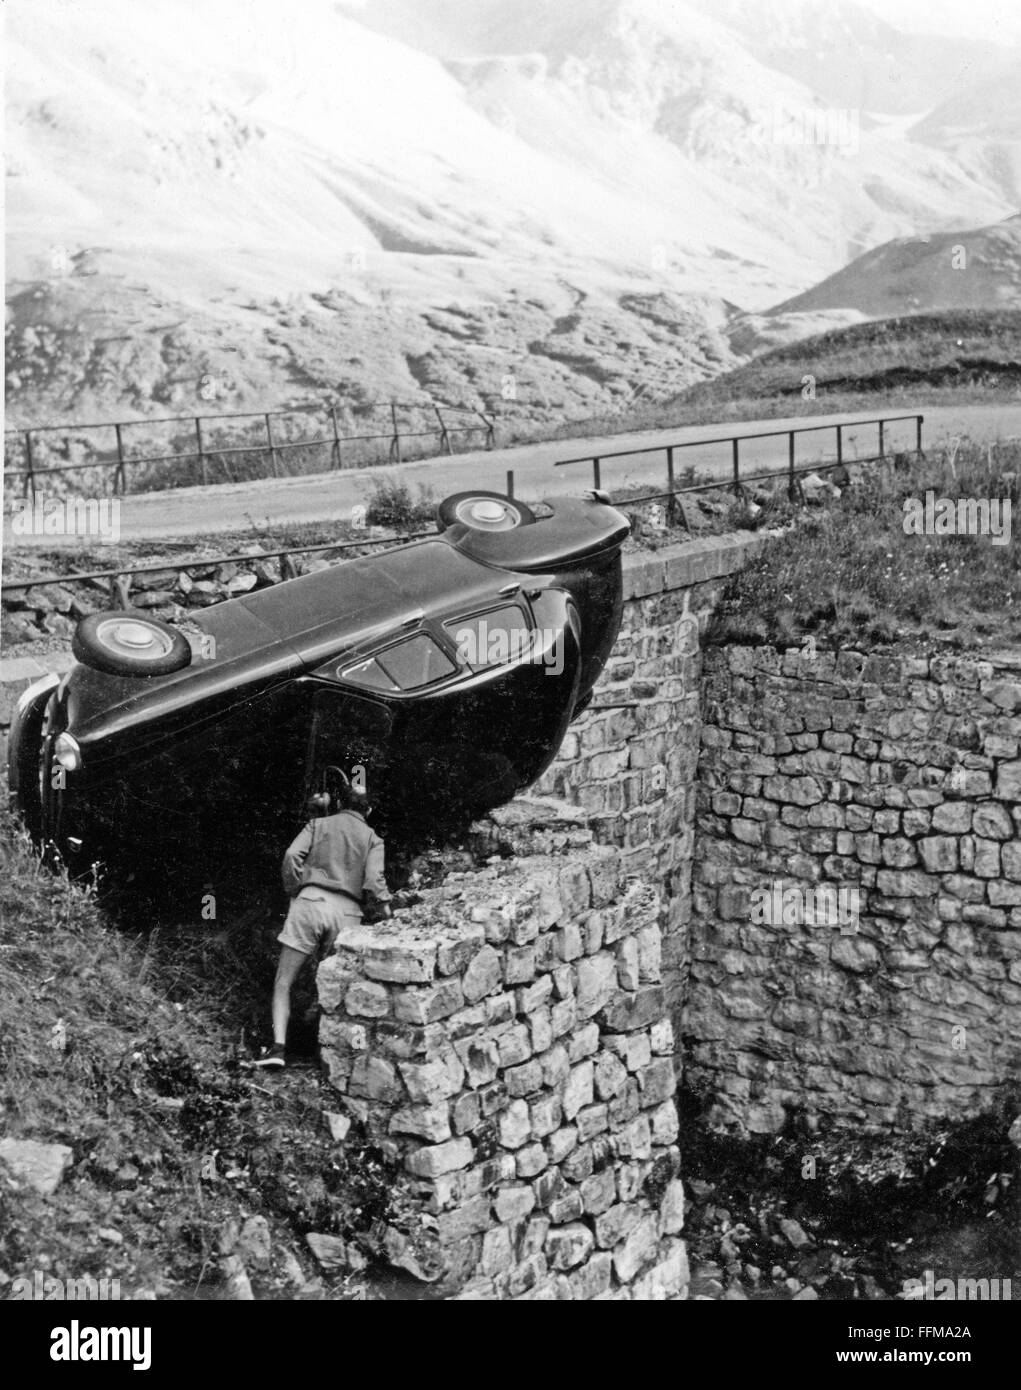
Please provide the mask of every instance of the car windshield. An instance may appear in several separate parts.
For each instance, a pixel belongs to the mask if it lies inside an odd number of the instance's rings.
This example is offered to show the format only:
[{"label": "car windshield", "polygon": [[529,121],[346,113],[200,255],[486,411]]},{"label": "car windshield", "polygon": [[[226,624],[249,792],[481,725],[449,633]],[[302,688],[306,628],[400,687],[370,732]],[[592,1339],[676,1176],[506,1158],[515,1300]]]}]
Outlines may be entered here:
[{"label": "car windshield", "polygon": [[518,658],[528,652],[531,634],[528,622],[523,612],[514,605],[446,623],[445,629],[457,646],[460,658],[475,669],[504,664]]},{"label": "car windshield", "polygon": [[454,673],[458,668],[429,635],[421,633],[380,653],[374,658],[345,669],[341,678],[356,685],[380,691],[410,691],[432,684]]}]

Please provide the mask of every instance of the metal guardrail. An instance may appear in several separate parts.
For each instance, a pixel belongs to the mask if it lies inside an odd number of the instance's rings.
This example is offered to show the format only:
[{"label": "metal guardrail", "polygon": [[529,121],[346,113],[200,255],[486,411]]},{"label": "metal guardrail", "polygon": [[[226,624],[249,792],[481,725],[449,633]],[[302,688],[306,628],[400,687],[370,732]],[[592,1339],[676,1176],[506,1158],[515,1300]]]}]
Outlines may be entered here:
[{"label": "metal guardrail", "polygon": [[[156,417],[138,420],[40,426],[5,430],[5,439],[20,438],[24,452],[24,467],[5,468],[6,477],[23,479],[22,492],[36,501],[36,480],[44,475],[69,473],[95,468],[114,468],[113,495],[128,493],[128,467],[146,464],[195,461],[200,465],[202,485],[209,485],[209,463],[223,462],[230,481],[236,481],[226,461],[236,454],[262,454],[269,462],[272,477],[281,476],[278,461],[289,450],[327,446],[332,467],[343,468],[342,445],[379,440],[389,442],[389,464],[402,462],[402,440],[438,437],[440,454],[454,454],[453,441],[457,435],[483,434],[485,449],[494,446],[495,428],[493,421],[478,408],[431,402],[386,402],[370,408],[389,412],[390,429],[365,433],[342,433],[338,406],[298,410]],[[37,437],[56,433],[68,438],[98,430],[113,430],[112,457],[95,457],[86,461],[54,465],[37,463]],[[195,449],[174,449],[167,453],[130,455],[125,448],[125,431],[177,424],[192,428],[195,436]],[[274,434],[273,421],[312,415],[327,416],[332,424],[328,434],[288,440]],[[219,421],[256,421],[265,438],[236,444],[220,444],[210,438],[209,432]],[[413,410],[435,415],[436,427],[427,429],[403,428],[398,413]],[[450,416],[476,416],[481,423],[473,425],[452,423]]]},{"label": "metal guardrail", "polygon": [[[916,452],[922,453],[922,427],[925,416],[912,414],[756,432],[751,434],[721,436],[710,439],[694,439],[666,445],[653,445],[635,449],[586,455],[557,461],[555,467],[561,467],[581,463],[590,463],[593,468],[593,488],[601,489],[601,464],[608,460],[661,452],[666,452],[667,491],[631,501],[677,496],[684,493],[709,490],[720,487],[732,487],[737,497],[742,495],[743,483],[775,477],[779,469],[742,477],[740,470],[740,441],[783,436],[788,437],[788,491],[792,498],[798,494],[797,473],[844,467],[843,433],[845,429],[878,424],[879,454],[868,458],[855,458],[852,462],[861,463],[881,461],[887,457],[885,446],[885,425],[911,420],[916,423]],[[704,482],[679,488],[675,486],[675,450],[718,443],[731,445],[732,461],[732,475],[727,482]],[[831,463],[813,463],[810,468],[798,470],[795,465],[795,435],[836,430],[837,459]]]},{"label": "metal guardrail", "polygon": [[[884,449],[884,425],[909,420],[916,422],[917,452],[921,453],[923,415],[905,415],[860,421],[759,432],[754,434],[685,441],[680,443],[590,455],[558,461],[556,467],[590,461],[594,466],[593,487],[601,487],[600,466],[602,460],[666,451],[669,490],[620,500],[622,506],[666,498],[672,499],[690,493],[733,486],[740,497],[745,482],[776,478],[781,470],[739,475],[739,440],[789,436],[788,491],[795,497],[800,486],[796,479],[802,474],[844,467],[842,430],[854,426],[878,424],[880,449]],[[124,588],[124,580],[133,575],[173,570],[184,571],[229,563],[250,563],[293,555],[404,544],[436,533],[432,531],[419,531],[400,536],[286,547],[274,551],[203,557],[188,561],[171,560],[136,566],[123,566],[70,574],[54,574],[1,583],[4,590],[24,590],[47,584],[68,584],[87,580],[110,579],[111,600],[126,602],[130,587]],[[674,484],[673,450],[711,443],[732,443],[733,473],[729,480],[708,480],[678,488]],[[816,462],[803,469],[795,469],[794,435],[836,428],[837,434],[837,459],[832,462]],[[514,471],[506,471],[506,496],[515,496]],[[883,452],[871,458],[853,458],[855,464],[883,461],[888,456]]]},{"label": "metal guardrail", "polygon": [[8,582],[4,579],[0,585],[3,590],[25,590],[49,584],[67,584],[89,580],[110,579],[111,599],[125,599],[130,587],[126,590],[120,585],[123,579],[139,574],[200,569],[223,564],[245,562],[250,564],[265,560],[330,550],[334,551],[392,545],[396,547],[427,536],[436,535],[435,531],[418,531],[413,533],[346,542],[332,542],[303,546],[292,546],[270,551],[201,557],[193,560],[180,561],[172,559],[139,566],[123,566],[70,574],[53,574]]}]

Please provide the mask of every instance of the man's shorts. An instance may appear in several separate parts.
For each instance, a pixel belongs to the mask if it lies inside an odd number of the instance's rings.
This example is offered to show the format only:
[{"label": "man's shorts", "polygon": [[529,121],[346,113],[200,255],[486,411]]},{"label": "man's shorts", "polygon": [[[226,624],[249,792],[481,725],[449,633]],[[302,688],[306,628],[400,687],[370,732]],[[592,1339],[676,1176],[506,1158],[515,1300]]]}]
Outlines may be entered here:
[{"label": "man's shorts", "polygon": [[324,956],[331,949],[338,935],[346,925],[357,925],[363,919],[359,905],[345,895],[313,885],[306,885],[292,901],[282,930],[277,939],[281,943],[307,955],[313,955],[321,946]]}]

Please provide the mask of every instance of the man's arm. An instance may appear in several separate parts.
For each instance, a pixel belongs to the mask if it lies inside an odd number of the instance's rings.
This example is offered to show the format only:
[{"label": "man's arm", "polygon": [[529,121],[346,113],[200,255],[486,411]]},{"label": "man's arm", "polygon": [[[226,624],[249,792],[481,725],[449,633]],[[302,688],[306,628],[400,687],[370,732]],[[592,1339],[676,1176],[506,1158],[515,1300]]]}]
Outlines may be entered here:
[{"label": "man's arm", "polygon": [[367,855],[363,883],[363,892],[379,902],[388,904],[391,898],[386,882],[384,872],[385,849],[383,841],[377,836],[373,835]]},{"label": "man's arm", "polygon": [[312,825],[309,821],[285,852],[282,863],[282,879],[284,888],[288,895],[293,897],[299,892],[302,885],[301,871],[312,844]]}]

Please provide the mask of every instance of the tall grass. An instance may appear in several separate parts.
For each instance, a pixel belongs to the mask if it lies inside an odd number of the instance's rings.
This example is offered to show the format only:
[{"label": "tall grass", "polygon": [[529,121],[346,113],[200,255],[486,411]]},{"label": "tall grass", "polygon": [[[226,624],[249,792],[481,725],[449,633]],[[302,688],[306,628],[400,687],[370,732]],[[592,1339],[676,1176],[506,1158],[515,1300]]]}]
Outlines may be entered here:
[{"label": "tall grass", "polygon": [[[926,457],[863,469],[860,482],[770,543],[761,557],[731,580],[712,633],[716,641],[770,641],[786,646],[812,634],[838,647],[862,641],[923,646],[938,642],[962,648],[1021,640],[1021,567],[1014,529],[1021,515],[1021,446],[1017,442],[985,447],[967,441],[956,454],[948,448]],[[904,499],[923,499],[928,491],[950,499],[988,498],[1011,504],[1011,529],[1007,544],[993,544],[989,535],[915,535],[904,533]]]}]

